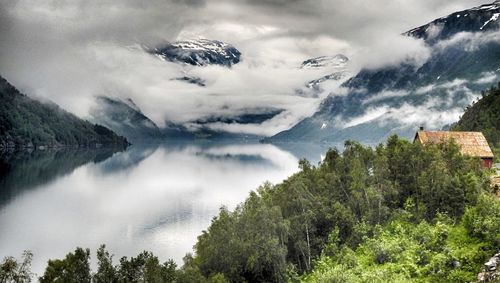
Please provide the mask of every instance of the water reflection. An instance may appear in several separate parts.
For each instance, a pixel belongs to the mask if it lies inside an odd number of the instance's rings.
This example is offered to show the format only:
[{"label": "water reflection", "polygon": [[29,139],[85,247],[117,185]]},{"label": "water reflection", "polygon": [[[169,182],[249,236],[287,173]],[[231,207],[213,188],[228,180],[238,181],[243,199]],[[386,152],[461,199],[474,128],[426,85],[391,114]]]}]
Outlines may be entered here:
[{"label": "water reflection", "polygon": [[55,150],[14,152],[4,151],[0,152],[0,206],[14,198],[18,195],[29,189],[46,184],[60,177],[72,172],[76,168],[90,162],[98,163],[110,157],[117,151],[114,149],[101,149],[95,150],[74,149],[70,150]]},{"label": "water reflection", "polygon": [[[24,176],[30,180],[32,174],[39,175],[47,167],[47,163],[34,160],[34,164],[18,166],[10,163],[10,171],[1,177],[0,196],[8,201],[0,205],[0,256],[20,254],[24,249],[31,249],[35,255],[33,267],[34,271],[40,273],[43,269],[48,258],[62,257],[77,246],[88,247],[94,250],[102,243],[106,243],[117,259],[125,255],[135,255],[143,250],[152,250],[162,259],[172,258],[179,262],[186,253],[191,251],[198,234],[209,225],[211,219],[222,205],[232,208],[245,199],[249,191],[256,188],[266,180],[277,183],[296,171],[298,159],[293,154],[272,145],[262,144],[201,143],[193,144],[180,144],[135,145],[124,152],[117,153],[102,162],[94,159],[82,166],[75,158],[62,158],[61,163],[52,167],[68,169],[57,171],[49,181],[31,182],[29,186],[22,185]],[[30,189],[14,195],[11,190],[23,187]],[[69,165],[70,160],[79,166]]]}]

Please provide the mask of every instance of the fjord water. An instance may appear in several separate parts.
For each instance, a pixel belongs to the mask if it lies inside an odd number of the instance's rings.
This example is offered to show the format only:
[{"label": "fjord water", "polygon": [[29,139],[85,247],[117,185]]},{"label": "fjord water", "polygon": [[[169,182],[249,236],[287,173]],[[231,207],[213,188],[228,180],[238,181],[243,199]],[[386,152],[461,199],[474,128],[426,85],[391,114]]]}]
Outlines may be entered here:
[{"label": "fjord water", "polygon": [[191,143],[144,145],[135,145],[122,152],[115,152],[108,150],[77,150],[34,152],[3,156],[0,166],[0,257],[10,255],[19,257],[23,250],[30,250],[34,252],[33,271],[41,275],[49,258],[60,258],[78,246],[92,249],[93,255],[100,244],[105,244],[115,256],[115,261],[124,256],[134,256],[144,250],[153,251],[162,261],[171,258],[180,264],[185,253],[191,252],[197,236],[208,226],[222,205],[232,209],[246,198],[249,191],[255,189],[266,181],[278,183],[298,170],[298,159],[304,156],[316,164],[325,148],[308,146],[288,146],[286,150],[268,144],[199,142]]}]

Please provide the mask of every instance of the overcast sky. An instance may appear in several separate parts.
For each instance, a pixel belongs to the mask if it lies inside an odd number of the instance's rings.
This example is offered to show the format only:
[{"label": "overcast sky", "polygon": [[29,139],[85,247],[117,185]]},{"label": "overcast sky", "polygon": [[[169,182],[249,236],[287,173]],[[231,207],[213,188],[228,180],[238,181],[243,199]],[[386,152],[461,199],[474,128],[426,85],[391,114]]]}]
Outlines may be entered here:
[{"label": "overcast sky", "polygon": [[[131,98],[159,125],[168,120],[180,123],[207,116],[220,109],[239,111],[244,108],[272,106],[288,110],[282,116],[260,127],[245,127],[235,130],[269,135],[288,128],[302,118],[313,113],[321,98],[306,98],[295,96],[293,90],[322,73],[300,71],[296,66],[306,58],[343,53],[351,59],[350,67],[353,72],[364,66],[374,67],[386,64],[393,64],[409,56],[425,56],[423,42],[398,36],[403,32],[445,15],[485,3],[477,0],[254,0],[161,0],[146,1],[126,0],[56,0],[0,0],[0,74],[27,94],[51,100],[81,117],[86,117],[96,94]],[[164,62],[143,52],[141,45],[153,46],[158,43],[198,37],[221,40],[232,44],[243,53],[243,62],[230,69],[214,66],[199,68],[186,68],[176,64]],[[186,72],[207,79],[208,87],[204,88],[169,80]]]}]

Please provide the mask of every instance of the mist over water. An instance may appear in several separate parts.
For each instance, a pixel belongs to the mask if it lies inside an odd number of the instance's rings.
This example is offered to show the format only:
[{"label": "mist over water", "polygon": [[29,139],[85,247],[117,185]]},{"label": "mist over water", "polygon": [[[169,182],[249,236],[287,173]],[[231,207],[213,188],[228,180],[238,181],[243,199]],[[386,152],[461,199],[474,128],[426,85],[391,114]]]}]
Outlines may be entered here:
[{"label": "mist over water", "polygon": [[0,258],[9,255],[19,257],[23,250],[34,251],[33,271],[41,275],[49,258],[61,258],[78,246],[91,249],[95,264],[95,251],[100,244],[106,244],[116,262],[123,256],[134,256],[144,250],[151,250],[163,261],[171,258],[180,264],[186,253],[191,252],[197,236],[208,227],[212,218],[217,215],[221,205],[232,209],[248,196],[249,191],[254,190],[267,181],[278,183],[298,170],[298,158],[309,156],[313,164],[319,161],[324,150],[306,145],[299,147],[295,154],[272,145],[255,144],[203,143],[133,146],[126,151],[117,153],[79,152],[38,153],[11,159],[3,163],[0,179]]}]

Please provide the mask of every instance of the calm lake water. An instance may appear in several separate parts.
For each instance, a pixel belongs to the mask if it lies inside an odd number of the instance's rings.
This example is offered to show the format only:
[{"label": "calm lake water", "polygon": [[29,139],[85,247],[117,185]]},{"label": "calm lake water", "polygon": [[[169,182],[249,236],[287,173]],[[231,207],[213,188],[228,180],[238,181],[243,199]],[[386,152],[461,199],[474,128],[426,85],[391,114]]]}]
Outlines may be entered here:
[{"label": "calm lake water", "polygon": [[94,258],[97,247],[104,243],[115,256],[115,263],[121,256],[133,256],[144,250],[150,250],[162,260],[172,258],[180,264],[185,253],[192,252],[192,247],[201,231],[207,228],[222,205],[232,209],[246,198],[249,191],[255,189],[266,181],[278,183],[298,170],[298,159],[304,157],[316,164],[327,149],[325,147],[306,145],[289,145],[285,148],[267,144],[201,142],[133,146],[123,152],[112,152],[108,150],[85,150],[49,151],[3,155],[0,162],[0,257],[11,255],[19,257],[24,249],[34,252],[33,271],[41,275],[49,258],[61,258],[78,246],[91,249]]}]

